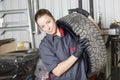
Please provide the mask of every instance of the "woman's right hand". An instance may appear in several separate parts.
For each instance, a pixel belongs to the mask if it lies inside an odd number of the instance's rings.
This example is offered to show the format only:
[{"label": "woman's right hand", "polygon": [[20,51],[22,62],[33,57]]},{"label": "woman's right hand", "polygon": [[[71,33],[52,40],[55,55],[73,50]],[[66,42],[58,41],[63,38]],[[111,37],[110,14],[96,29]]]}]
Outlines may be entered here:
[{"label": "woman's right hand", "polygon": [[86,44],[89,42],[87,38],[79,39],[78,37],[76,40],[76,49],[74,53],[73,52],[73,56],[77,57],[78,58],[81,56],[85,48],[86,48],[90,45]]}]

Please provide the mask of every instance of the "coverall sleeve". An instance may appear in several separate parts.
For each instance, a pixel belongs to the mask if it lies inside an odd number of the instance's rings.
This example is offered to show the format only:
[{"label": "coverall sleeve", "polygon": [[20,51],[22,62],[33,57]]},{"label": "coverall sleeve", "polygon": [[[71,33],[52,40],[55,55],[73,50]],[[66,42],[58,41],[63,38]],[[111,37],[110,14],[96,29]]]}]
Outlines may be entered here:
[{"label": "coverall sleeve", "polygon": [[48,44],[44,43],[42,43],[41,45],[40,43],[39,49],[40,55],[44,64],[46,67],[49,73],[53,70],[60,61],[56,56],[54,51],[51,46],[51,49],[50,46]]}]

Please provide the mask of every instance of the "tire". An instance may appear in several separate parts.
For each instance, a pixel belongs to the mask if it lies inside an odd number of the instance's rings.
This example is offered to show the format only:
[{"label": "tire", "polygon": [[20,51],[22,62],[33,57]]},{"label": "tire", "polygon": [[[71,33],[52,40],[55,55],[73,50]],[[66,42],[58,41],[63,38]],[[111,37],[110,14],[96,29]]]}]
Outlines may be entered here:
[{"label": "tire", "polygon": [[88,57],[87,61],[87,65],[89,70],[88,71],[88,75],[90,76],[94,74],[99,73],[101,70],[102,69],[104,68],[107,61],[107,54],[105,45],[102,37],[100,33],[93,23],[86,17],[81,14],[77,13],[72,13],[59,19],[57,22],[60,23],[64,24],[71,28],[76,35],[80,35],[81,38],[87,38],[89,41],[89,47],[87,48],[87,52],[88,51],[86,56]]}]

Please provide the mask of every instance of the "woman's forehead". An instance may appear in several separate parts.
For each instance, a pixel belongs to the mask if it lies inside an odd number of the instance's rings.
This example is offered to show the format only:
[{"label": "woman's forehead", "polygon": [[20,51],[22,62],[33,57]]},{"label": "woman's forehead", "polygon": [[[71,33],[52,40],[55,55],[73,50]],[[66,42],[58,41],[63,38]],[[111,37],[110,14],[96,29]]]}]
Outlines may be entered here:
[{"label": "woman's forehead", "polygon": [[42,15],[44,16],[39,17],[37,21],[38,23],[42,23],[47,21],[48,20],[53,19],[51,17],[47,15]]}]

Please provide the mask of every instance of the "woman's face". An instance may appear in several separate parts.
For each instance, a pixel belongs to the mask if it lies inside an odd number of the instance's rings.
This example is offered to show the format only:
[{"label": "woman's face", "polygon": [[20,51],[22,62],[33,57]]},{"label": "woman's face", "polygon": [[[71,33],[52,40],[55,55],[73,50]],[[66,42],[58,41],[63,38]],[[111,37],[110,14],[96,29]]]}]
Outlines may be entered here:
[{"label": "woman's face", "polygon": [[37,22],[41,30],[48,34],[54,34],[52,35],[56,34],[57,28],[55,20],[51,17],[47,15],[45,15],[41,16],[40,18],[38,18]]}]

